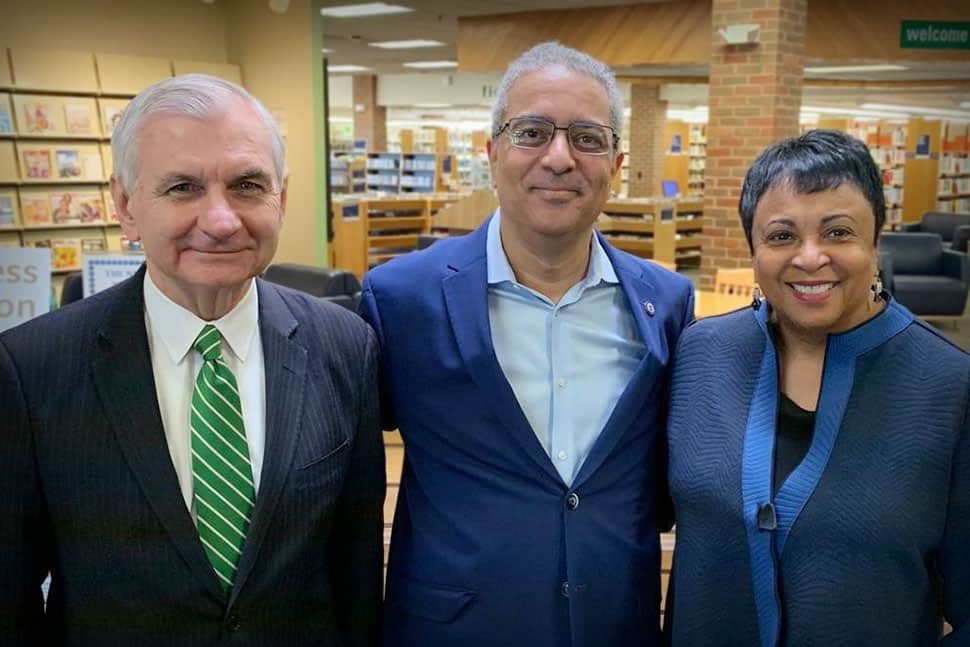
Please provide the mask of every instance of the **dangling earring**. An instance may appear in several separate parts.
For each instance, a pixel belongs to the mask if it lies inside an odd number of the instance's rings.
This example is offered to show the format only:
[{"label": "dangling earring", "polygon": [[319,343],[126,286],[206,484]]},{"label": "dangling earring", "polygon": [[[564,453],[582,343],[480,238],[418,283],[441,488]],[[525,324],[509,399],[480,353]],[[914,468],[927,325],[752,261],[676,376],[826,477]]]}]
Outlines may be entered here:
[{"label": "dangling earring", "polygon": [[874,280],[870,287],[872,294],[872,298],[874,302],[878,302],[882,297],[882,295],[884,288],[881,278],[878,272],[875,276]]},{"label": "dangling earring", "polygon": [[755,286],[752,291],[752,298],[751,307],[755,310],[759,309],[763,300],[763,296],[762,292],[759,287]]}]

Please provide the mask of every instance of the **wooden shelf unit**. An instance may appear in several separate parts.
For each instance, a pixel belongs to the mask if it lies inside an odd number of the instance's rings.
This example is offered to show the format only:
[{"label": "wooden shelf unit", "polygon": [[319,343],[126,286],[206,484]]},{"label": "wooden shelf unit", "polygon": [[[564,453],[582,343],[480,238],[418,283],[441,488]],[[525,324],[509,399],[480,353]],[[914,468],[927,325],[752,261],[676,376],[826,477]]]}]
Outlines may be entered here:
[{"label": "wooden shelf unit", "polygon": [[457,199],[455,195],[432,195],[426,197],[348,198],[335,202],[333,206],[333,234],[334,266],[353,272],[359,279],[372,267],[400,255],[417,249],[418,236],[430,233],[433,213],[448,203]]},{"label": "wooden shelf unit", "polygon": [[944,122],[943,126],[936,211],[970,213],[970,144],[968,137],[970,126],[964,123]]},{"label": "wooden shelf unit", "polygon": [[614,199],[607,203],[596,225],[611,244],[620,249],[641,257],[678,265],[695,264],[700,262],[701,250],[701,235],[703,228],[703,201],[696,198],[674,200],[655,198],[639,199]]}]

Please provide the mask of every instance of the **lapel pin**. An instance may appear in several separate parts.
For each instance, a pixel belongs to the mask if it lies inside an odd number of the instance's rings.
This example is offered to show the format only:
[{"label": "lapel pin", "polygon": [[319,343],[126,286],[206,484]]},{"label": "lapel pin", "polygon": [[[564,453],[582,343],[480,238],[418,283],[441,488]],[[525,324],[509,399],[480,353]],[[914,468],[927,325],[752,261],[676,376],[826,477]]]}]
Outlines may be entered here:
[{"label": "lapel pin", "polygon": [[646,312],[651,317],[655,315],[655,308],[652,302],[646,300],[643,304]]}]

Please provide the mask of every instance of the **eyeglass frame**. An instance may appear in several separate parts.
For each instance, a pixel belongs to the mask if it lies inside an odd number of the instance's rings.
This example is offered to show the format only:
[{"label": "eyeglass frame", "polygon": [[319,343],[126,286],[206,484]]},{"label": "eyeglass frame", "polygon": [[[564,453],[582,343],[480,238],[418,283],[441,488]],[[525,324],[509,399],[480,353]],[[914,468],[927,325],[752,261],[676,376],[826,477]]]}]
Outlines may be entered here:
[{"label": "eyeglass frame", "polygon": [[[609,125],[594,122],[580,121],[573,122],[565,126],[559,126],[554,122],[544,117],[530,116],[522,116],[508,119],[499,129],[493,133],[493,137],[498,137],[510,127],[512,121],[523,120],[530,120],[550,124],[553,128],[553,134],[544,145],[536,147],[523,146],[515,143],[509,138],[511,145],[522,150],[539,151],[543,150],[549,146],[555,137],[555,132],[561,130],[566,131],[566,137],[569,148],[578,154],[596,156],[606,155],[619,151],[620,138],[615,128]],[[609,129],[611,133],[612,150],[608,150],[598,153],[583,151],[576,149],[568,135],[568,130],[574,126],[595,126]]]}]

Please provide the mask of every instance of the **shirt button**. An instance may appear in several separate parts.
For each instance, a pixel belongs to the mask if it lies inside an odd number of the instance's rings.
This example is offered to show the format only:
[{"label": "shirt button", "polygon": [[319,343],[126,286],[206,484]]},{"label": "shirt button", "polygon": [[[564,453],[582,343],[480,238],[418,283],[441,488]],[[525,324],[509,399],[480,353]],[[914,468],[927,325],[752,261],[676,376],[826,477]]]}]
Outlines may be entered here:
[{"label": "shirt button", "polygon": [[579,505],[579,497],[577,493],[571,491],[566,499],[566,505],[569,510],[576,510]]},{"label": "shirt button", "polygon": [[566,460],[568,454],[564,451],[559,451],[557,455],[558,459],[561,460]]},{"label": "shirt button", "polygon": [[557,383],[558,387],[562,388],[566,385],[567,381],[565,378],[558,378]]}]

